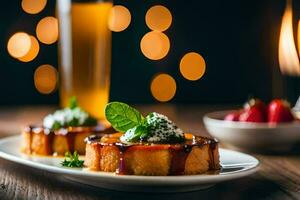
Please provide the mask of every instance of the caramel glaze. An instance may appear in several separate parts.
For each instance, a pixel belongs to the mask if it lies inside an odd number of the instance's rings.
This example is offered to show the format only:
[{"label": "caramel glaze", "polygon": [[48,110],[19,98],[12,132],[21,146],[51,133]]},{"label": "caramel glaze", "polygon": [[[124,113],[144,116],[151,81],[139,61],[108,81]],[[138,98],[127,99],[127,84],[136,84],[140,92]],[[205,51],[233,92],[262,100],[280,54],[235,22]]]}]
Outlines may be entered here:
[{"label": "caramel glaze", "polygon": [[87,132],[99,134],[101,133],[104,134],[108,134],[113,133],[116,131],[111,127],[107,127],[101,124],[96,125],[98,126],[90,127],[74,127],[62,128],[54,131],[47,128],[43,128],[42,126],[33,126],[31,125],[24,128],[24,132],[28,133],[30,134],[29,139],[29,152],[31,155],[32,151],[32,146],[31,148],[33,134],[44,134],[45,138],[46,151],[47,151],[49,155],[54,153],[52,148],[53,140],[55,135],[60,135],[66,137],[68,148],[70,152],[74,152],[74,150],[75,138],[77,134],[87,133]]},{"label": "caramel glaze", "polygon": [[114,137],[110,138],[106,141],[101,141],[101,138],[105,135],[101,134],[102,135],[92,135],[86,138],[85,142],[89,144],[99,144],[101,149],[104,146],[114,146],[118,147],[120,153],[120,157],[118,169],[116,171],[117,174],[124,175],[129,173],[126,169],[125,161],[124,157],[126,152],[135,148],[140,148],[152,150],[164,150],[168,149],[172,155],[171,164],[171,168],[168,175],[180,175],[184,174],[186,160],[193,147],[197,146],[198,147],[202,147],[205,145],[209,145],[209,154],[211,161],[210,165],[210,169],[216,169],[217,164],[214,158],[213,151],[217,148],[218,140],[210,138],[201,136],[193,136],[193,139],[187,140],[183,143],[175,144],[158,144],[140,143],[126,144],[119,141],[119,137]]}]

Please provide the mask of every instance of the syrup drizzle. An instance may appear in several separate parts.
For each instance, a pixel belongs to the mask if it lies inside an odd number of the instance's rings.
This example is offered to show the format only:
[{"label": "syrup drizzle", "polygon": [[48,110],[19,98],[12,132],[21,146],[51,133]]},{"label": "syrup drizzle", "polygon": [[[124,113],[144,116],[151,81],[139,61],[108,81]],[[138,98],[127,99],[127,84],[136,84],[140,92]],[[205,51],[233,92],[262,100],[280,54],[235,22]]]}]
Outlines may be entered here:
[{"label": "syrup drizzle", "polygon": [[192,146],[188,145],[185,145],[178,148],[179,147],[171,147],[169,148],[172,154],[171,167],[170,171],[170,175],[180,175],[184,174],[186,160],[188,156],[192,149]]},{"label": "syrup drizzle", "polygon": [[119,157],[120,155],[119,161],[119,165],[117,171],[116,169],[116,174],[123,175],[125,175],[128,170],[126,168],[125,158],[125,154],[128,149],[130,146],[131,145],[126,145],[122,143],[116,143],[114,144],[118,147],[119,151]]},{"label": "syrup drizzle", "polygon": [[[46,151],[48,155],[49,155],[53,154],[53,151],[52,146],[54,138],[54,134],[47,134],[46,137],[45,146],[46,144]],[[31,149],[30,151],[32,151]]]},{"label": "syrup drizzle", "polygon": [[95,127],[72,127],[59,129],[58,131],[54,131],[42,127],[32,126],[25,127],[24,130],[27,133],[29,133],[29,145],[27,150],[26,151],[30,154],[32,154],[33,150],[32,148],[33,134],[44,134],[45,136],[45,146],[46,154],[49,155],[53,154],[53,146],[54,136],[57,135],[65,137],[67,142],[68,149],[72,154],[75,150],[75,146],[74,148],[75,143],[75,139],[77,135],[78,134],[85,133],[87,132],[107,134],[115,132],[112,128],[107,128],[102,125],[99,125]]},{"label": "syrup drizzle", "polygon": [[133,144],[127,144],[117,141],[117,138],[112,138],[108,140],[110,141],[105,142],[101,142],[101,138],[105,135],[93,135],[86,138],[85,142],[89,144],[93,143],[97,143],[102,149],[104,145],[105,146],[116,146],[119,150],[119,165],[117,171],[116,169],[116,174],[122,175],[131,174],[126,167],[125,157],[126,153],[129,149],[137,146],[141,146],[143,144],[143,148],[147,148],[150,150],[155,150],[168,149],[172,156],[171,163],[171,167],[168,175],[180,175],[184,174],[186,160],[193,147],[197,146],[198,147],[202,147],[205,145],[209,145],[209,154],[210,158],[209,169],[215,169],[216,164],[214,158],[214,152],[217,146],[218,141],[217,140],[204,137],[200,136],[195,136],[194,140],[189,140],[182,144],[167,144],[155,145],[147,144],[143,143]]}]

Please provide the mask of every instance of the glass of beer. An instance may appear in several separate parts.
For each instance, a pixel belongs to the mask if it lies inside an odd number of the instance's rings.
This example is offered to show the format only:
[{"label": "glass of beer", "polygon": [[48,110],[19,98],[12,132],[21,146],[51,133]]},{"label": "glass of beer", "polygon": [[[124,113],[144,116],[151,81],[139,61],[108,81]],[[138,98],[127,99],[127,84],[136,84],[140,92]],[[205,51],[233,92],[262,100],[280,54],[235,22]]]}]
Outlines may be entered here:
[{"label": "glass of beer", "polygon": [[110,10],[112,7],[112,1],[100,0],[57,0],[57,12],[59,23],[59,62],[60,84],[60,103],[62,107],[68,106],[69,97],[76,96],[80,106],[91,114],[99,119],[104,119],[104,108],[109,99],[110,82],[111,48],[111,32],[108,27],[108,19]]}]

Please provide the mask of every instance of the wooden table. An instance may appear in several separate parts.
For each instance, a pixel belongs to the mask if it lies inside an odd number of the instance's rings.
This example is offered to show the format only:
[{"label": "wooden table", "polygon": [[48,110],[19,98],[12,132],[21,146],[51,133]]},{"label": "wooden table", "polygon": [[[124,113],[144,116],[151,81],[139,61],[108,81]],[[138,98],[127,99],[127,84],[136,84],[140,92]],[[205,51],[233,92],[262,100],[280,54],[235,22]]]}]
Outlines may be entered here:
[{"label": "wooden table", "polygon": [[[154,194],[130,193],[111,191],[92,187],[67,181],[51,173],[35,169],[4,160],[0,158],[0,199],[94,199],[173,199],[211,199],[276,199],[280,200],[289,199],[300,199],[300,153],[294,152],[284,155],[255,155],[261,162],[259,171],[254,175],[244,178],[219,184],[207,190],[186,193],[172,194]],[[227,108],[223,106],[199,106],[195,105],[187,106],[175,106],[165,105],[137,106],[143,113],[147,113],[151,111],[158,111],[167,115],[183,129],[195,133],[207,134],[203,128],[202,117],[205,112],[223,109]],[[41,122],[40,118],[55,109],[52,107],[22,107],[18,108],[0,108],[0,136],[3,137],[14,134],[18,134],[20,127],[29,123],[37,123]]]}]

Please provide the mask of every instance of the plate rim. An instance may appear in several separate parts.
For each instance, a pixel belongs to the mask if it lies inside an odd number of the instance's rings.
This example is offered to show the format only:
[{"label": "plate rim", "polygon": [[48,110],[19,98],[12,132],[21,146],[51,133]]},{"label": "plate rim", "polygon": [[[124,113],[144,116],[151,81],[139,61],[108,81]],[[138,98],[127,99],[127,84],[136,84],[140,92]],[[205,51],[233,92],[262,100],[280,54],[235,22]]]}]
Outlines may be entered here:
[{"label": "plate rim", "polygon": [[[222,151],[237,153],[244,156],[251,157],[255,163],[249,168],[239,171],[234,172],[230,172],[226,174],[208,175],[203,174],[195,175],[166,176],[151,176],[129,175],[125,175],[119,176],[109,172],[98,172],[89,171],[89,173],[82,173],[82,169],[70,169],[62,167],[53,166],[29,160],[4,152],[0,150],[0,158],[16,163],[27,166],[32,168],[66,176],[73,175],[73,176],[89,178],[99,178],[99,180],[102,178],[106,179],[108,178],[114,180],[124,180],[140,182],[149,182],[153,183],[154,180],[157,183],[174,184],[174,181],[178,182],[179,178],[181,182],[188,182],[189,184],[202,183],[215,183],[224,181],[231,180],[243,177],[250,175],[254,173],[258,170],[260,166],[260,162],[258,159],[251,155],[237,151],[227,149],[219,148]],[[0,147],[4,144],[21,138],[21,135],[16,135],[5,137],[0,139]]]}]

